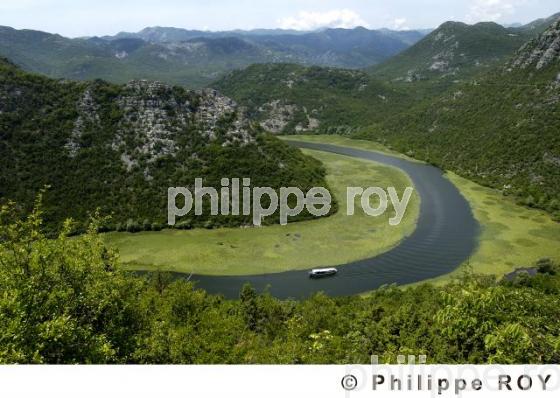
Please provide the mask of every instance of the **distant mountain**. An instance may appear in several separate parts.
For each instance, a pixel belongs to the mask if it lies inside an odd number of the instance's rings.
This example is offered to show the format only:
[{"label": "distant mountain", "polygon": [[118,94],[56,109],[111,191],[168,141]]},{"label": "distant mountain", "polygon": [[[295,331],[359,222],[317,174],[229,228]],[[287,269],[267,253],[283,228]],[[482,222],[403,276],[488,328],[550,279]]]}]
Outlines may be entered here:
[{"label": "distant mountain", "polygon": [[286,62],[313,65],[359,68],[380,62],[407,48],[424,36],[421,32],[397,32],[385,30],[375,31],[362,28],[350,29],[327,29],[322,31],[303,33],[270,30],[221,32],[192,31],[174,28],[147,28],[137,33],[121,33],[113,37],[99,37],[70,39],[57,35],[29,30],[17,30],[7,27],[0,27],[0,56],[5,56],[27,70],[46,74],[51,77],[84,80],[100,78],[117,83],[124,83],[132,79],[143,79],[158,80],[190,87],[202,87],[229,71],[257,63],[279,63]]},{"label": "distant mountain", "polygon": [[165,43],[189,40],[204,37],[213,39],[227,37],[240,37],[263,36],[298,35],[303,35],[311,32],[306,31],[285,29],[261,29],[245,30],[215,31],[176,28],[172,27],[152,26],[143,29],[138,32],[120,32],[113,36],[104,36],[100,38],[104,40],[129,39],[140,39],[152,43]]},{"label": "distant mountain", "polygon": [[193,30],[171,27],[147,27],[138,32],[121,32],[113,36],[103,36],[102,40],[111,40],[127,38],[134,38],[153,43],[162,43],[186,41],[196,38],[212,38],[235,37],[245,37],[265,35],[266,36],[286,35],[290,34],[297,35],[302,35],[310,32],[302,31],[278,29],[233,30],[231,31],[215,31]]},{"label": "distant mountain", "polygon": [[539,34],[543,32],[551,26],[560,16],[560,12],[549,17],[545,18],[538,19],[527,24],[519,26],[521,29],[534,32],[535,34]]},{"label": "distant mountain", "polygon": [[79,80],[89,80],[98,78],[117,83],[125,83],[133,79],[159,80],[191,87],[202,87],[230,69],[243,67],[267,58],[267,53],[262,49],[236,37],[194,39],[183,42],[160,44],[149,43],[140,39],[126,38],[107,40],[98,38],[80,39],[70,39],[57,35],[41,32],[0,27],[0,55],[8,58],[26,70],[45,74],[51,77]]},{"label": "distant mountain", "polygon": [[264,29],[247,31],[211,32],[162,27],[149,27],[137,33],[120,33],[113,37],[104,37],[105,41],[123,38],[137,38],[156,44],[174,43],[202,38],[226,38],[237,37],[257,47],[265,49],[269,52],[270,58],[263,59],[263,62],[294,62],[309,65],[329,66],[353,68],[365,67],[377,63],[394,55],[420,40],[426,34],[420,31],[394,31],[386,29],[376,30],[370,30],[360,27],[353,29],[327,29],[311,32],[304,32],[289,30],[270,30]]},{"label": "distant mountain", "polygon": [[489,69],[511,56],[516,50],[534,34],[531,30],[510,28],[505,28],[497,24],[489,22],[470,25],[458,22],[446,22],[407,50],[392,58],[370,69],[371,73],[378,78],[407,82],[435,79],[447,79],[454,80],[468,77]]},{"label": "distant mountain", "polygon": [[[80,223],[86,220],[88,212],[100,208],[103,214],[113,214],[113,220],[105,228],[131,230],[159,228],[166,222],[167,188],[173,186],[192,186],[195,178],[203,178],[206,186],[220,187],[221,178],[246,177],[262,187],[299,186],[303,189],[324,185],[324,171],[318,162],[303,155],[297,150],[262,132],[249,121],[233,101],[212,90],[196,92],[155,82],[134,81],[122,86],[101,82],[62,82],[24,72],[8,61],[0,59],[0,204],[12,199],[25,208],[31,207],[36,195],[46,184],[51,186],[44,198],[45,217],[49,227],[56,228],[66,217],[72,217]],[[249,223],[248,217],[197,217],[184,227],[197,226],[239,225]]]},{"label": "distant mountain", "polygon": [[123,38],[137,38],[154,43],[161,43],[183,41],[201,37],[214,38],[232,37],[251,38],[258,41],[260,36],[265,36],[268,38],[276,36],[330,36],[333,31],[342,31],[360,33],[369,32],[370,37],[376,37],[380,34],[397,39],[408,44],[413,44],[432,30],[426,29],[397,31],[384,28],[377,30],[371,30],[361,27],[357,27],[353,29],[327,28],[314,31],[304,31],[280,29],[265,29],[243,30],[221,31],[210,31],[192,30],[170,27],[148,27],[138,32],[121,32],[113,36],[105,36],[101,38],[107,40],[111,40]]}]

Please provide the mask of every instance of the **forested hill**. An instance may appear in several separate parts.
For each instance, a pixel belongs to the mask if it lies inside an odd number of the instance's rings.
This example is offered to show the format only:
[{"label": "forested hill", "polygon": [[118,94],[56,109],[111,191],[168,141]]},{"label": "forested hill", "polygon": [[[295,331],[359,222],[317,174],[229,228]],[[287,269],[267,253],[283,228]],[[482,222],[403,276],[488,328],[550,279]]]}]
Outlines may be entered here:
[{"label": "forested hill", "polygon": [[526,205],[540,207],[556,213],[560,217],[560,121],[560,19],[539,36],[522,47],[511,60],[492,71],[468,83],[457,85],[446,94],[421,102],[407,112],[395,115],[387,120],[381,128],[371,130],[367,137],[385,140],[405,152],[419,158],[428,160],[448,169],[454,170],[482,183],[500,188],[506,193],[518,195]]},{"label": "forested hill", "polygon": [[[99,207],[103,214],[114,214],[113,222],[106,227],[131,230],[157,228],[166,220],[167,190],[168,186],[192,186],[195,177],[202,177],[208,185],[219,186],[221,177],[251,177],[254,184],[273,187],[296,186],[307,188],[324,185],[322,165],[254,127],[233,101],[211,90],[196,92],[155,82],[135,81],[123,86],[113,85],[100,81],[77,83],[55,80],[23,72],[6,60],[0,60],[0,201],[14,200],[25,208],[30,208],[40,188],[51,185],[45,196],[45,218],[48,225],[57,225],[68,216],[83,222],[89,212]],[[248,220],[236,217],[213,221],[220,223],[238,225]]]},{"label": "forested hill", "polygon": [[362,71],[314,67],[307,67],[291,64],[263,64],[251,66],[243,70],[234,71],[211,85],[249,109],[250,115],[260,122],[262,127],[273,133],[316,132],[345,134],[384,120],[388,114],[405,109],[413,97],[404,90],[396,90],[389,85],[374,79]]},{"label": "forested hill", "polygon": [[488,22],[469,25],[458,22],[446,22],[410,48],[381,64],[370,68],[370,72],[377,78],[405,82],[412,82],[420,80],[458,80],[468,78],[475,74],[487,71],[497,64],[503,62],[515,52],[518,48],[535,34],[534,30],[514,28],[506,28],[495,23]]}]

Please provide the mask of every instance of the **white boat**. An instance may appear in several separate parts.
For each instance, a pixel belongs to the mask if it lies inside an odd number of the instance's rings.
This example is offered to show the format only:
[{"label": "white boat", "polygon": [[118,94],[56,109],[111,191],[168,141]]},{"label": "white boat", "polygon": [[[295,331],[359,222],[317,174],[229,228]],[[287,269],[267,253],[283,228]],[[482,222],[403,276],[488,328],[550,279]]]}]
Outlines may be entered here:
[{"label": "white boat", "polygon": [[323,268],[321,269],[314,269],[309,272],[309,277],[312,278],[319,278],[336,275],[338,271],[336,268]]}]

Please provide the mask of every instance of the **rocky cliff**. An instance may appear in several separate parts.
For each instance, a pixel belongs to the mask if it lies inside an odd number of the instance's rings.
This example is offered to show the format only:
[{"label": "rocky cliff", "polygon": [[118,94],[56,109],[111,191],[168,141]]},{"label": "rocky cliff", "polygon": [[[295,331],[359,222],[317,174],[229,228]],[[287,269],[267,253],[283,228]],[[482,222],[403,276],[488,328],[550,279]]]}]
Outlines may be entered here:
[{"label": "rocky cliff", "polygon": [[[197,177],[203,178],[207,186],[220,186],[220,178],[247,177],[263,187],[298,186],[303,188],[324,184],[322,166],[295,149],[264,133],[260,127],[252,124],[235,102],[214,90],[192,91],[180,87],[141,80],[122,85],[113,85],[99,80],[79,83],[53,80],[23,72],[7,61],[0,60],[0,203],[12,199],[26,207],[30,207],[38,191],[46,185],[51,187],[45,196],[46,221],[53,226],[68,216],[84,222],[88,213],[99,207],[104,214],[113,214],[113,221],[106,228],[136,230],[140,228],[148,229],[166,220],[167,188],[171,186],[191,186]],[[202,218],[190,220],[188,225],[238,225],[247,222],[243,217],[219,219]]]},{"label": "rocky cliff", "polygon": [[560,18],[558,18],[547,30],[537,37],[527,43],[521,48],[513,59],[508,65],[510,69],[520,68],[523,69],[532,68],[540,70],[551,65],[558,65],[560,58]]}]

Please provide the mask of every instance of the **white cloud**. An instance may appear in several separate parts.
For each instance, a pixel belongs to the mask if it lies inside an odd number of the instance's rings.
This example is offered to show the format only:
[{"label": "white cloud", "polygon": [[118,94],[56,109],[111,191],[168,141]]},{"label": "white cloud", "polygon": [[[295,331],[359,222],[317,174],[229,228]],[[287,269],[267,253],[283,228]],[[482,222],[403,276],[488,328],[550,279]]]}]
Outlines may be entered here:
[{"label": "white cloud", "polygon": [[333,28],[353,28],[359,26],[368,27],[367,22],[358,14],[354,11],[349,9],[338,9],[325,12],[315,12],[303,11],[299,12],[297,16],[283,18],[278,21],[279,26],[284,29],[305,30],[313,30],[326,27]]},{"label": "white cloud", "polygon": [[[41,6],[42,4],[40,0],[20,0],[16,1],[0,1],[0,10],[5,11],[14,11],[23,10],[34,7]],[[50,2],[45,1],[46,3]]]},{"label": "white cloud", "polygon": [[492,21],[497,21],[503,18],[514,14],[517,6],[524,2],[524,0],[473,0],[469,8],[469,12],[467,16],[467,22]]},{"label": "white cloud", "polygon": [[393,22],[393,29],[398,30],[409,30],[409,28],[407,25],[407,19],[405,18],[395,18]]}]

